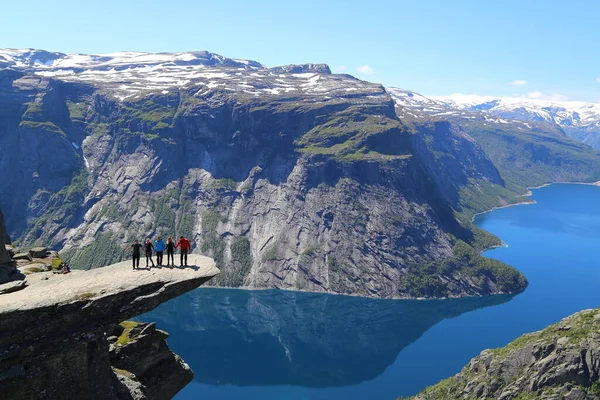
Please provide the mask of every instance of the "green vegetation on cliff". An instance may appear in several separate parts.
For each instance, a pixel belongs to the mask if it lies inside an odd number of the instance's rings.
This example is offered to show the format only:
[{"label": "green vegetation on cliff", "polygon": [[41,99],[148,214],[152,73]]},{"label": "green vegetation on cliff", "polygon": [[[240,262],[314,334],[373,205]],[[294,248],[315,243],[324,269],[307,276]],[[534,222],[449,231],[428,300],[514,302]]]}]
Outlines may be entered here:
[{"label": "green vegetation on cliff", "polygon": [[406,279],[405,285],[410,294],[416,297],[452,297],[452,292],[448,281],[464,280],[478,287],[486,287],[493,284],[503,293],[515,293],[524,290],[527,285],[527,279],[515,269],[499,261],[481,256],[474,248],[462,241],[457,240],[452,249],[454,257],[438,262],[433,262],[423,265],[412,264],[408,266],[409,273]]},{"label": "green vegetation on cliff", "polygon": [[563,320],[540,331],[523,335],[504,347],[492,350],[486,350],[476,357],[458,374],[422,391],[413,399],[420,400],[472,399],[492,399],[501,398],[509,400],[574,398],[581,399],[596,399],[600,395],[598,379],[600,368],[594,357],[600,349],[600,309],[579,312]]}]

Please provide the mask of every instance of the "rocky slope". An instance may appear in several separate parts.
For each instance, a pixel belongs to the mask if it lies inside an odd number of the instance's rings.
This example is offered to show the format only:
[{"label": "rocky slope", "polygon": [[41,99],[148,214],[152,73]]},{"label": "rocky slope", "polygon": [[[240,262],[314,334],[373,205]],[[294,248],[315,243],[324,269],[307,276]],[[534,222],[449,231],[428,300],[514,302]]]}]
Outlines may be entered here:
[{"label": "rocky slope", "polygon": [[443,399],[486,399],[490,398],[502,400],[519,399],[548,399],[591,400],[600,398],[600,388],[598,384],[600,373],[600,309],[579,312],[541,331],[524,335],[503,348],[485,351],[471,361],[459,374],[425,390],[414,398],[420,400]]},{"label": "rocky slope", "polygon": [[[121,245],[133,239],[157,235],[186,235],[194,240],[195,251],[212,256],[224,272],[213,282],[224,286],[271,287],[383,297],[452,297],[520,291],[526,284],[524,277],[502,264],[482,259],[476,251],[499,241],[470,225],[471,214],[498,205],[518,201],[530,173],[553,165],[552,159],[520,165],[517,174],[485,138],[473,139],[478,130],[405,116],[383,87],[345,75],[333,75],[326,65],[314,64],[268,68],[251,61],[230,59],[206,52],[171,54],[122,53],[102,55],[69,55],[33,50],[1,50],[0,91],[0,173],[8,178],[0,193],[0,200],[14,235],[23,244],[52,243],[76,267],[89,268],[122,259]],[[600,164],[598,156],[575,147],[572,160],[562,156],[557,174],[535,173],[530,181],[547,183],[561,176],[568,180],[593,180]],[[554,142],[546,134],[531,154],[545,152]]]},{"label": "rocky slope", "polygon": [[154,324],[119,322],[153,309],[161,303],[196,288],[218,273],[211,259],[194,254],[190,260],[191,268],[173,269],[132,270],[129,262],[89,271],[77,271],[64,275],[45,272],[28,275],[28,287],[16,292],[0,295],[0,390],[3,398],[18,400],[41,399],[170,399],[193,378],[193,373],[185,363],[168,349],[165,341],[167,334],[155,329]]}]

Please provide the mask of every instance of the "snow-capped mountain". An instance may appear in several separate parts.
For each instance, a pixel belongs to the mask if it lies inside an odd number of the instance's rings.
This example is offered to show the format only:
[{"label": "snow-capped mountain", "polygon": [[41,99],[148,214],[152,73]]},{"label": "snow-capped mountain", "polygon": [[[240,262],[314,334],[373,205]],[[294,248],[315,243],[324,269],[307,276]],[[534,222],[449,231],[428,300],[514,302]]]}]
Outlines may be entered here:
[{"label": "snow-capped mountain", "polygon": [[205,93],[214,88],[246,94],[252,96],[276,95],[280,93],[325,95],[339,89],[346,93],[358,90],[350,79],[326,79],[326,75],[332,75],[329,67],[323,64],[312,64],[296,65],[268,68],[255,61],[228,58],[205,51],[178,53],[160,53],[126,52],[90,55],[82,54],[66,54],[30,49],[24,50],[0,49],[0,69],[6,68],[35,74],[39,76],[56,78],[68,82],[86,82],[110,91],[113,96],[121,100],[138,97],[154,93],[166,92],[170,89],[198,86],[198,94]]},{"label": "snow-capped mountain", "polygon": [[[430,116],[438,116],[451,115],[475,118],[476,113],[482,113],[490,117],[496,117],[496,121],[502,122],[511,120],[533,122],[546,122],[554,124],[561,128],[567,135],[590,145],[595,148],[600,148],[600,104],[574,101],[554,101],[505,97],[491,97],[457,94],[449,96],[436,96],[426,97],[414,92],[396,88],[387,88],[388,92],[392,95],[396,103],[403,108],[407,116],[423,116],[422,112]],[[414,112],[418,110],[421,114]]]}]

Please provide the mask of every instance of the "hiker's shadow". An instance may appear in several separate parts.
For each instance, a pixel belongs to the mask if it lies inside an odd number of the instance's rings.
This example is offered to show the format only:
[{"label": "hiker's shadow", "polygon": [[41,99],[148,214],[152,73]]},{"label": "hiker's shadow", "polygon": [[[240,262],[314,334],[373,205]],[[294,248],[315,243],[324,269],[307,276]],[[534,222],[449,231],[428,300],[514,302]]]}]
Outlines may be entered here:
[{"label": "hiker's shadow", "polygon": [[134,270],[140,270],[149,271],[150,269],[150,267],[138,267]]},{"label": "hiker's shadow", "polygon": [[175,266],[175,268],[180,269],[191,269],[195,271],[197,271],[201,268],[195,265],[189,265],[187,266]]}]

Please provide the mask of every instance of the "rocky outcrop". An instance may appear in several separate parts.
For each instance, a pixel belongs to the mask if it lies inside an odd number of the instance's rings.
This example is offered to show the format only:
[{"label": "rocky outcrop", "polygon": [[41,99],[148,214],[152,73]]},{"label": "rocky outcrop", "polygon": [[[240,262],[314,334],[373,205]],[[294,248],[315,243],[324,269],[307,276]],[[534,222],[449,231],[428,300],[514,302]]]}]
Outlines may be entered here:
[{"label": "rocky outcrop", "polygon": [[179,390],[190,382],[194,375],[189,366],[176,354],[171,351],[166,343],[167,333],[157,329],[154,323],[141,323],[130,321],[126,321],[115,326],[108,339],[111,365],[119,380],[128,388],[134,399],[169,399],[175,396]]},{"label": "rocky outcrop", "polygon": [[189,268],[133,270],[129,262],[90,271],[75,271],[69,274],[36,273],[28,277],[29,286],[17,292],[0,296],[0,390],[4,397],[17,400],[35,399],[169,399],[191,379],[191,370],[178,357],[170,352],[165,342],[166,334],[156,330],[153,325],[139,325],[118,329],[119,322],[149,311],[161,303],[196,288],[218,273],[212,260],[202,256],[192,255]]},{"label": "rocky outcrop", "polygon": [[416,400],[453,399],[486,399],[490,398],[502,400],[521,399],[545,399],[596,400],[600,398],[600,309],[579,312],[541,331],[524,335],[503,348],[484,351],[470,362],[459,374],[427,389],[415,397]]},{"label": "rocky outcrop", "polygon": [[7,234],[5,225],[4,221],[4,217],[0,209],[0,265],[8,263],[11,261],[11,257],[6,247],[7,246],[6,239]]},{"label": "rocky outcrop", "polygon": [[[8,237],[4,221],[4,217],[0,209],[0,293],[11,292],[21,288],[26,284],[23,282],[24,276],[17,269],[17,264],[12,259],[11,252],[8,250],[13,248],[7,244],[7,237]],[[17,283],[11,283],[11,282],[21,281]]]}]

